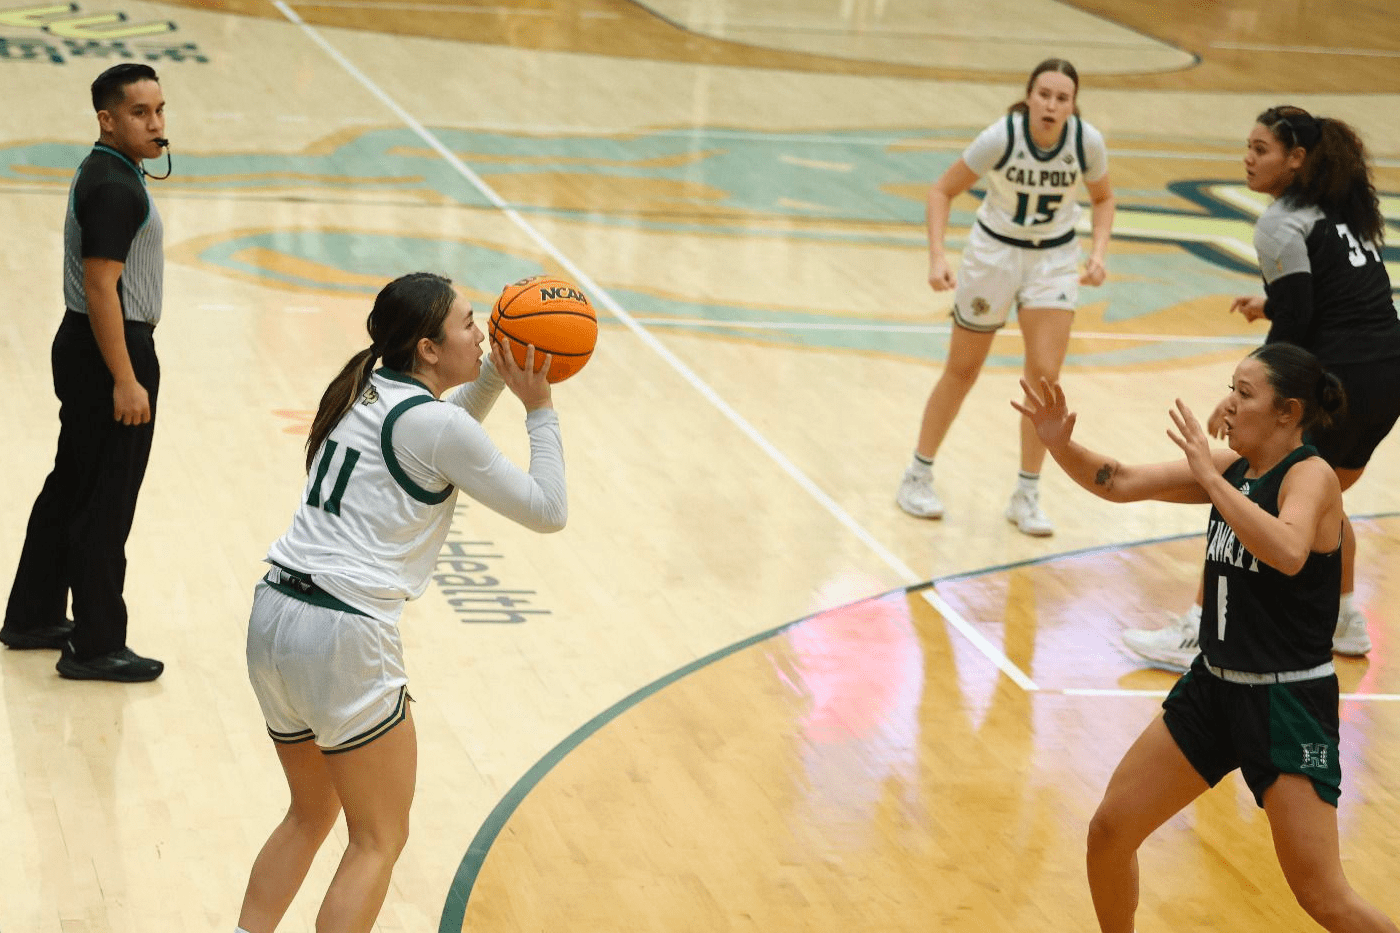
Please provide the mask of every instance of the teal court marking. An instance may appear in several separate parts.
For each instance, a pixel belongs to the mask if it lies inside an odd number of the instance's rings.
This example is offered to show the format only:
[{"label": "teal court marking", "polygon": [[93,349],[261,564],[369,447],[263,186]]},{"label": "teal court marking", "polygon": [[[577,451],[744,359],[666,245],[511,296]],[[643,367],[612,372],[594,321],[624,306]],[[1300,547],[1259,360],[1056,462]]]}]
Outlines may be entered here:
[{"label": "teal court marking", "polygon": [[[581,209],[542,203],[505,205],[508,210],[609,228],[767,239],[819,246],[838,244],[910,250],[923,248],[922,201],[906,192],[922,189],[958,156],[955,150],[926,148],[950,135],[926,130],[832,132],[820,135],[699,127],[602,136],[580,132],[551,134],[457,129],[433,130],[445,147],[498,183],[509,176],[566,175],[634,181],[637,204]],[[1202,295],[1232,295],[1258,289],[1257,271],[1240,257],[1248,252],[1255,207],[1237,181],[1205,180],[1173,181],[1147,205],[1134,207],[1122,194],[1115,239],[1173,245],[1178,249],[1149,255],[1115,252],[1110,259],[1111,282],[1081,294],[1081,311],[1101,315],[1103,327],[1133,322],[1132,332],[1172,333],[1149,323],[1152,317]],[[325,153],[282,155],[184,154],[178,175],[165,189],[183,196],[214,196],[226,192],[274,198],[310,188],[328,202],[346,203],[348,194],[431,209],[495,210],[498,206],[410,129],[368,129]],[[368,286],[346,285],[347,275],[371,272],[390,277],[406,268],[443,269],[490,295],[503,283],[544,270],[542,255],[507,255],[487,245],[378,230],[233,231],[200,251],[199,262],[276,286],[340,293],[372,291]],[[947,334],[909,337],[898,328],[935,317],[926,302],[873,313],[855,311],[837,294],[824,299],[824,306],[750,306],[603,284],[630,314],[668,328],[789,348],[865,352],[938,362],[946,356]],[[1112,367],[1183,361],[1237,347],[1239,336],[1077,344],[1066,365]],[[0,147],[0,183],[33,189],[46,181],[59,189],[88,146],[49,142]],[[1000,352],[987,359],[993,368],[1019,368],[1020,354]],[[1400,246],[1386,246],[1386,256],[1400,283]],[[971,224],[973,212],[959,209],[951,218],[954,228]],[[327,270],[322,274],[288,273],[286,267]],[[449,204],[423,203],[424,192]],[[1181,206],[1160,207],[1163,196]]]},{"label": "teal court marking", "polygon": [[[866,603],[879,601],[898,593],[913,594],[947,583],[1073,558],[1156,545],[1196,537],[1205,537],[1199,531],[1124,543],[1089,547],[939,577],[823,610],[754,635],[713,652],[637,690],[601,712],[557,744],[512,786],[482,823],[463,856],[449,888],[439,925],[439,933],[461,933],[467,905],[489,850],[507,822],[532,791],[556,765],[606,725],[665,688],[714,663],[810,621]],[[1043,693],[1093,697],[1164,696],[1166,691],[1077,689],[1071,690],[1038,690]],[[1356,694],[1343,697],[1352,700],[1400,701],[1400,694]],[[1400,517],[1400,511],[1351,516],[1353,520],[1374,520]]]}]

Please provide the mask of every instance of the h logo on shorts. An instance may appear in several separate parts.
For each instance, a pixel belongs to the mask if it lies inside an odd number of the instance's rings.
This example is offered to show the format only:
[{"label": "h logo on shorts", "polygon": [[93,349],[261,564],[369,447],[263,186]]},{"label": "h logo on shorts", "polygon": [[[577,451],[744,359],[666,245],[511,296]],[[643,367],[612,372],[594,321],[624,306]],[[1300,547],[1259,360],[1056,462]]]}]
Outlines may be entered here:
[{"label": "h logo on shorts", "polygon": [[1302,757],[1301,767],[1305,769],[1314,769],[1325,770],[1327,766],[1327,746],[1323,744],[1315,744],[1301,743]]}]

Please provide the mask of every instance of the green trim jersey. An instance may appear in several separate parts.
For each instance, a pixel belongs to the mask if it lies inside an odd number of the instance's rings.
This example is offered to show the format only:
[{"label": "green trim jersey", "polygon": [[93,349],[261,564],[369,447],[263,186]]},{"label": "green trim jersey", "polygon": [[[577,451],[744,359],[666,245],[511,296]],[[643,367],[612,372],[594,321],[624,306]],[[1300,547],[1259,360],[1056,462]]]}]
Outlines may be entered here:
[{"label": "green trim jersey", "polygon": [[1101,180],[1108,172],[1107,150],[1102,133],[1076,116],[1069,116],[1057,145],[1051,150],[1039,150],[1030,136],[1027,113],[1013,112],[985,129],[966,149],[961,158],[986,184],[986,193],[976,217],[992,234],[1033,244],[1073,234],[1081,212],[1076,196],[1079,183]]},{"label": "green trim jersey", "polygon": [[[1328,553],[1311,552],[1301,570],[1292,577],[1258,560],[1242,544],[1214,506],[1208,523],[1204,597],[1199,640],[1206,660],[1218,667],[1239,671],[1268,673],[1309,669],[1328,662],[1332,656],[1332,640],[1339,608],[1341,572],[1341,546]],[[1311,446],[1301,446],[1261,477],[1247,478],[1248,462],[1241,457],[1224,471],[1223,477],[1267,513],[1278,516],[1278,494],[1285,475],[1292,466],[1317,454]]]},{"label": "green trim jersey", "polygon": [[558,417],[552,408],[537,409],[525,416],[531,451],[528,473],[505,458],[480,425],[504,385],[487,358],[477,381],[440,400],[412,377],[383,368],[374,372],[354,403],[317,451],[290,529],[269,548],[267,560],[307,575],[325,592],[369,616],[396,623],[405,600],[419,597],[426,590],[439,552],[448,534],[459,489],[504,516],[540,533],[562,529],[567,516],[564,464]]},{"label": "green trim jersey", "polygon": [[147,188],[142,168],[118,151],[99,142],[82,162],[71,183],[64,232],[64,296],[67,309],[85,315],[88,311],[83,259],[94,258],[109,259],[124,263],[117,289],[125,321],[159,324],[163,297],[163,224]]}]

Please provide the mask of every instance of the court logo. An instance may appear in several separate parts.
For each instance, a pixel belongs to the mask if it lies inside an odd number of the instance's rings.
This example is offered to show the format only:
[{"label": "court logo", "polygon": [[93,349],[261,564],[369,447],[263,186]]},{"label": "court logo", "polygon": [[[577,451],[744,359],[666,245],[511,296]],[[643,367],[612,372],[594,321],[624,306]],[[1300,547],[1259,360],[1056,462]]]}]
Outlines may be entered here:
[{"label": "court logo", "polygon": [[124,11],[84,12],[75,1],[67,3],[32,4],[0,8],[0,30],[34,31],[34,36],[0,34],[0,62],[45,62],[62,65],[76,59],[208,63],[208,59],[194,43],[172,42],[168,37],[179,29],[173,21],[131,22]]},{"label": "court logo", "polygon": [[1328,768],[1328,747],[1324,744],[1316,744],[1302,743],[1301,747],[1302,753],[1302,768],[1324,770]]}]

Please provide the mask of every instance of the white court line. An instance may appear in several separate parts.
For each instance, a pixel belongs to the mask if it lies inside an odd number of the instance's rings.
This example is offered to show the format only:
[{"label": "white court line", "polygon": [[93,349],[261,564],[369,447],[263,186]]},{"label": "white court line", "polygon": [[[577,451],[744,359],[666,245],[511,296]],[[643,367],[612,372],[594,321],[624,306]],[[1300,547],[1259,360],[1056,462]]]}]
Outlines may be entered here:
[{"label": "white court line", "polygon": [[[409,127],[510,220],[515,226],[570,273],[579,284],[730,421],[821,506],[910,585],[924,581],[856,521],[702,379],[629,314],[608,293],[513,208],[433,134],[292,10],[283,0],[274,0],[274,5],[309,38]],[[1034,683],[957,612],[928,587],[924,596],[946,619],[1013,680],[1027,690],[1036,690]]]},{"label": "white court line", "polygon": [[[797,322],[756,322],[739,319],[679,318],[637,317],[638,324],[668,327],[725,327],[760,330],[911,333],[928,334],[951,334],[952,325],[937,324],[923,325],[909,324]],[[1247,335],[1231,335],[1211,336],[1088,332],[1074,331],[1071,338],[1140,343],[1188,343],[1212,345],[1219,344],[1254,346],[1260,343],[1260,337]],[[1021,334],[1016,328],[1004,328],[999,332],[1000,336],[1017,337]]]},{"label": "white court line", "polygon": [[1286,46],[1229,42],[1211,42],[1212,47],[1218,48],[1249,51],[1276,52],[1349,56],[1395,58],[1400,56],[1400,51],[1383,49],[1370,49],[1341,47],[1337,48],[1310,46]]},{"label": "white court line", "polygon": [[[439,13],[443,12],[488,15],[553,17],[558,14],[556,10],[532,9],[474,4],[420,4],[398,3],[391,0],[298,0],[298,5],[305,7],[321,7]],[[604,11],[583,14],[598,18],[620,18],[620,14]]]}]

